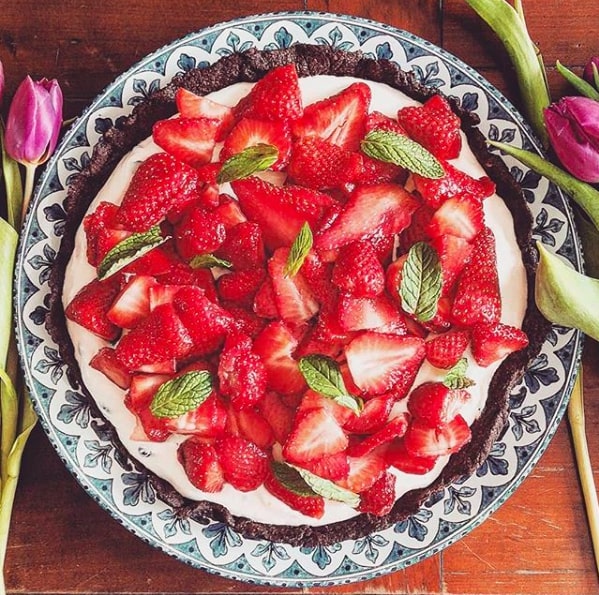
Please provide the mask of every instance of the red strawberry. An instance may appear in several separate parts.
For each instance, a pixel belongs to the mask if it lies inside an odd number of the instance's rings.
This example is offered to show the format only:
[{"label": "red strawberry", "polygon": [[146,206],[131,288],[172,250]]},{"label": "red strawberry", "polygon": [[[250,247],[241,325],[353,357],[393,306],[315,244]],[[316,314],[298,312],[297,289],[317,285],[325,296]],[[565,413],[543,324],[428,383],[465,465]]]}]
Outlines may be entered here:
[{"label": "red strawberry", "polygon": [[215,442],[215,447],[218,453],[225,480],[238,490],[245,492],[257,489],[264,481],[268,472],[268,457],[266,453],[249,440],[239,436],[225,436]]},{"label": "red strawberry", "polygon": [[360,494],[360,503],[358,509],[363,513],[369,513],[379,516],[383,516],[389,513],[395,504],[396,496],[395,486],[396,482],[396,476],[386,470],[372,486]]},{"label": "red strawberry", "polygon": [[257,410],[250,408],[239,410],[234,410],[230,413],[235,416],[240,435],[254,443],[260,448],[265,450],[271,447],[275,440],[275,435],[268,421]]},{"label": "red strawberry", "polygon": [[240,305],[230,302],[222,302],[223,307],[233,318],[232,331],[248,335],[250,338],[255,339],[264,328],[267,322],[262,318],[253,313],[246,305]]},{"label": "red strawberry", "polygon": [[372,395],[381,394],[391,389],[395,383],[408,374],[419,368],[425,354],[424,342],[419,337],[404,337],[367,331],[355,338],[345,349],[348,365],[355,383],[361,389]]},{"label": "red strawberry", "polygon": [[478,323],[494,324],[499,321],[501,313],[501,300],[496,262],[495,240],[492,231],[486,227],[476,238],[470,261],[464,268],[457,282],[457,288],[451,314],[455,322],[463,326],[471,326]]},{"label": "red strawberry", "polygon": [[131,380],[129,390],[125,398],[125,404],[132,412],[138,412],[148,407],[157,391],[160,386],[172,378],[172,375],[160,374],[154,374],[136,373],[131,376]]},{"label": "red strawberry", "polygon": [[239,410],[257,405],[263,397],[266,389],[266,370],[259,356],[252,351],[252,343],[250,338],[241,334],[227,336],[219,361],[218,372],[221,392],[230,398],[233,406]]},{"label": "red strawberry", "polygon": [[235,271],[220,276],[217,282],[217,292],[221,300],[248,307],[249,308],[253,303],[255,294],[263,282],[265,277],[265,273],[264,269],[249,269],[245,270]]},{"label": "red strawberry", "polygon": [[248,95],[242,99],[234,109],[235,117],[250,117],[263,120],[294,120],[302,116],[303,108],[299,86],[297,71],[294,64],[288,64],[271,70],[255,84]]},{"label": "red strawberry", "polygon": [[332,283],[332,276],[333,264],[323,261],[316,251],[311,250],[306,257],[300,270],[307,283],[314,295],[321,305],[327,304],[331,304],[336,300],[337,294],[337,290]]},{"label": "red strawberry", "polygon": [[465,239],[454,235],[448,234],[436,237],[430,242],[431,246],[435,249],[439,257],[442,271],[442,295],[449,295],[458,276],[469,261],[473,250],[473,245]]},{"label": "red strawberry", "polygon": [[342,331],[357,331],[374,329],[396,335],[407,335],[407,329],[404,318],[390,299],[385,295],[369,298],[340,295],[337,307],[337,318]]},{"label": "red strawberry", "polygon": [[500,323],[495,324],[477,324],[473,326],[471,330],[472,342],[472,350],[474,358],[478,365],[486,367],[514,352],[525,348],[528,344],[528,337],[520,328]]},{"label": "red strawberry", "polygon": [[180,161],[195,167],[200,166],[211,161],[217,135],[221,124],[219,120],[206,118],[188,118],[180,117],[157,121],[153,126],[152,133],[154,142],[165,151]]},{"label": "red strawberry", "polygon": [[131,278],[116,297],[106,315],[109,320],[121,328],[132,328],[150,313],[150,291],[152,287],[157,285],[155,278],[147,275],[138,275]]},{"label": "red strawberry", "polygon": [[174,296],[182,285],[196,286],[203,290],[205,295],[210,301],[215,302],[218,300],[215,287],[214,279],[209,269],[194,269],[182,263],[182,266],[172,269],[168,272],[155,276],[159,284],[150,288],[150,308],[152,309],[157,305],[171,301]]},{"label": "red strawberry", "polygon": [[457,236],[472,241],[475,237],[484,227],[484,214],[481,202],[467,195],[447,199],[433,215],[427,229],[428,234],[434,238],[449,235]]},{"label": "red strawberry", "polygon": [[224,241],[216,252],[217,256],[230,262],[235,270],[251,269],[264,266],[265,260],[264,246],[261,229],[256,223],[247,221],[240,223],[227,230],[226,237]]},{"label": "red strawberry", "polygon": [[367,241],[356,241],[341,248],[332,272],[332,281],[340,290],[357,297],[374,297],[383,292],[385,285],[385,273],[372,244]]},{"label": "red strawberry", "polygon": [[270,277],[267,277],[259,288],[254,297],[253,309],[256,315],[264,318],[271,319],[278,318],[279,314],[276,307],[274,289]]},{"label": "red strawberry", "polygon": [[368,238],[368,242],[374,247],[377,257],[384,267],[388,266],[391,262],[393,258],[396,237],[395,234],[388,235],[378,232]]},{"label": "red strawberry", "polygon": [[460,414],[443,426],[432,427],[426,422],[417,419],[412,421],[404,438],[405,447],[409,454],[419,457],[431,457],[448,455],[458,451],[471,440],[471,432],[469,426]]},{"label": "red strawberry", "polygon": [[310,137],[300,140],[294,144],[288,168],[289,179],[294,183],[314,189],[321,190],[341,187],[345,184],[356,181],[362,173],[362,160],[358,154],[348,151],[337,145],[317,137]]},{"label": "red strawberry", "polygon": [[363,408],[359,414],[354,414],[344,423],[343,427],[349,432],[360,434],[369,434],[380,430],[388,420],[394,401],[393,396],[387,393],[367,400]]},{"label": "red strawberry", "polygon": [[453,420],[463,407],[471,398],[470,394],[465,390],[457,389],[453,391],[440,382],[425,382],[417,387],[410,395],[408,402],[408,409],[414,418],[426,423],[432,427],[439,427],[444,425]]},{"label": "red strawberry", "polygon": [[391,442],[388,446],[385,452],[385,459],[388,464],[405,473],[417,475],[425,474],[433,469],[439,456],[417,456],[410,454],[407,450],[403,439],[399,439]]},{"label": "red strawberry", "polygon": [[370,132],[374,130],[381,130],[393,132],[400,135],[406,135],[405,130],[397,120],[378,111],[374,110],[367,115],[366,127],[366,131]]},{"label": "red strawberry", "polygon": [[93,266],[98,266],[102,260],[111,249],[131,234],[116,223],[116,216],[119,207],[112,203],[103,200],[96,208],[94,212],[84,217],[83,222],[83,227],[86,235],[87,243],[87,260]]},{"label": "red strawberry", "polygon": [[443,159],[452,159],[458,156],[461,148],[460,123],[459,117],[453,113],[447,101],[441,95],[434,95],[421,106],[411,106],[400,109],[398,113],[398,120],[409,136],[421,144],[437,157]]},{"label": "red strawberry", "polygon": [[203,208],[193,206],[188,210],[175,227],[174,234],[177,250],[184,259],[190,259],[195,256],[213,252],[219,248],[225,239],[226,235],[226,229],[217,213],[208,211]]},{"label": "red strawberry", "polygon": [[387,268],[386,273],[386,279],[385,283],[387,292],[393,298],[397,304],[401,304],[399,290],[401,283],[403,267],[407,258],[407,253],[394,260]]},{"label": "red strawberry", "polygon": [[306,389],[306,382],[299,369],[298,362],[294,359],[293,355],[298,343],[289,328],[281,321],[276,321],[269,324],[256,338],[254,342],[254,352],[260,356],[265,366],[267,373],[267,385],[269,389],[285,394],[293,394],[301,392]]},{"label": "red strawberry", "polygon": [[214,210],[215,214],[220,218],[227,231],[234,227],[240,223],[247,221],[247,219],[241,210],[238,201],[225,194],[219,194],[219,205]]},{"label": "red strawberry", "polygon": [[400,232],[409,225],[412,214],[418,206],[417,200],[400,186],[389,184],[378,185],[357,187],[352,193],[341,213],[325,231],[316,238],[316,248],[320,251],[341,247],[354,241],[371,237],[377,231],[385,236]]},{"label": "red strawberry", "polygon": [[107,318],[107,313],[121,288],[121,277],[118,273],[103,280],[95,279],[80,289],[65,309],[65,314],[68,319],[80,325],[100,337],[109,341],[114,341],[119,335],[120,329]]},{"label": "red strawberry", "polygon": [[107,347],[102,347],[90,361],[89,365],[93,368],[103,373],[109,379],[118,386],[123,389],[129,388],[131,381],[131,376],[125,367],[123,367],[117,359],[113,348]]},{"label": "red strawberry", "polygon": [[325,140],[351,151],[357,150],[366,130],[366,121],[371,95],[370,89],[367,84],[360,82],[351,85],[335,95],[309,105],[304,111],[303,116],[291,124],[293,135],[298,138],[315,137]]},{"label": "red strawberry", "polygon": [[289,248],[278,248],[268,262],[268,270],[272,281],[276,307],[279,314],[284,321],[293,326],[301,325],[306,322],[318,312],[319,305],[307,284],[300,271],[292,277],[285,274],[285,268],[289,253]]},{"label": "red strawberry", "polygon": [[456,197],[466,195],[481,201],[495,192],[495,186],[491,179],[485,176],[478,178],[474,178],[466,173],[458,169],[450,163],[443,160],[442,164],[446,174],[441,178],[436,179],[423,177],[413,173],[413,179],[416,189],[428,205],[434,209],[439,208],[447,199]]},{"label": "red strawberry", "polygon": [[324,500],[322,496],[315,495],[311,496],[301,495],[289,489],[279,482],[272,472],[268,472],[264,484],[267,491],[293,509],[307,516],[315,518],[321,518],[324,514]]},{"label": "red strawberry", "polygon": [[319,477],[333,481],[346,479],[349,473],[349,461],[346,452],[343,451],[338,453],[326,456],[303,463],[301,466]]},{"label": "red strawberry", "polygon": [[426,342],[426,358],[433,366],[443,369],[448,369],[455,365],[462,357],[469,343],[470,339],[469,334],[465,331],[453,330],[437,336]]},{"label": "red strawberry", "polygon": [[243,212],[247,218],[259,224],[261,228],[265,245],[272,250],[285,245],[290,246],[305,222],[313,229],[331,203],[333,199],[327,195],[314,190],[291,185],[283,187],[278,187],[256,177],[250,177],[234,181],[231,185],[238,198]]},{"label": "red strawberry", "polygon": [[278,152],[278,159],[270,168],[276,171],[281,170],[287,166],[291,152],[291,136],[289,125],[286,121],[270,121],[245,117],[237,122],[226,138],[219,159],[224,161],[247,148],[261,144],[274,146]]},{"label": "red strawberry", "polygon": [[138,258],[135,259],[122,269],[122,273],[129,275],[147,275],[156,276],[165,274],[177,268],[185,266],[181,261],[174,249],[174,242],[168,239],[165,243],[152,249]]},{"label": "red strawberry", "polygon": [[361,457],[370,453],[380,446],[385,444],[396,438],[402,437],[406,432],[408,425],[408,417],[405,413],[397,416],[386,423],[383,427],[361,441],[351,444],[347,451],[349,456],[356,457]]},{"label": "red strawberry", "polygon": [[297,410],[299,414],[310,410],[319,409],[324,409],[333,417],[340,426],[344,426],[345,424],[352,415],[352,410],[321,394],[308,388],[302,397]]},{"label": "red strawberry", "polygon": [[191,483],[200,490],[209,493],[213,493],[221,491],[225,483],[223,471],[217,451],[213,445],[197,440],[193,438],[189,438],[179,446],[178,452],[178,456]]},{"label": "red strawberry", "polygon": [[216,140],[218,142],[224,140],[226,134],[232,126],[234,121],[233,110],[229,107],[194,93],[184,88],[179,88],[175,95],[175,99],[178,110],[182,118],[204,118],[218,121],[219,125],[217,129]]},{"label": "red strawberry", "polygon": [[348,443],[348,438],[333,416],[324,407],[300,412],[295,419],[293,428],[284,446],[283,453],[285,459],[292,463],[300,464],[329,455],[335,454],[344,450]]},{"label": "red strawberry", "polygon": [[166,153],[158,153],[147,158],[137,169],[125,193],[122,203],[116,216],[117,222],[121,224],[127,229],[134,231],[145,231],[163,219],[171,209],[175,208],[179,209],[194,199],[197,191],[197,173],[195,169]]},{"label": "red strawberry", "polygon": [[337,482],[341,486],[355,493],[361,493],[373,486],[378,479],[384,474],[388,466],[384,458],[384,453],[379,448],[361,457],[349,457],[349,474],[346,478]]},{"label": "red strawberry", "polygon": [[204,402],[195,409],[188,412],[176,418],[167,419],[166,426],[171,432],[179,434],[191,434],[199,436],[203,438],[216,438],[224,433],[227,420],[227,411],[221,400],[213,392]]},{"label": "red strawberry", "polygon": [[262,399],[259,403],[258,408],[263,417],[269,424],[272,429],[276,441],[280,444],[284,444],[292,428],[295,412],[294,410],[286,405],[277,393],[271,391],[267,391]]},{"label": "red strawberry", "polygon": [[417,210],[413,213],[410,225],[402,231],[399,237],[399,245],[402,253],[407,253],[412,245],[421,241],[429,241],[430,237],[428,227],[435,211],[429,205],[423,204],[416,209]]}]

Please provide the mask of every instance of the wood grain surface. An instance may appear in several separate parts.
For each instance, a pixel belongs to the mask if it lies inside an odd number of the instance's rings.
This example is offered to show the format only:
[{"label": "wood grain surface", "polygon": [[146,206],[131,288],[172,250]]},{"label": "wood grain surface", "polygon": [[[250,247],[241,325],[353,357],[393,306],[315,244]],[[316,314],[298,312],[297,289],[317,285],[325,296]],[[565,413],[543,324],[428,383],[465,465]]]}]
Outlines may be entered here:
[{"label": "wood grain surface", "polygon": [[[478,70],[519,106],[513,71],[501,45],[462,0],[305,0],[220,0],[216,2],[149,0],[105,0],[101,3],[82,0],[4,0],[0,8],[0,59],[4,65],[8,95],[26,74],[58,78],[65,93],[65,117],[75,117],[109,82],[148,53],[188,33],[214,23],[254,13],[285,10],[317,10],[350,14],[380,21],[413,32],[447,49]],[[567,422],[563,423],[534,471],[492,517],[454,545],[419,564],[379,579],[341,587],[306,590],[310,593],[482,594],[589,595],[599,593],[599,587]],[[46,594],[217,593],[299,592],[248,585],[195,570],[147,545],[118,524],[87,495],[63,465],[39,427],[28,444],[15,506],[6,569],[8,593]],[[556,58],[579,73],[590,56],[599,52],[596,26],[599,21],[599,3],[595,0],[523,0],[529,28],[545,57],[555,98],[569,90],[554,69]],[[599,396],[599,347],[588,340],[584,354],[586,410],[591,456],[599,468]]]}]

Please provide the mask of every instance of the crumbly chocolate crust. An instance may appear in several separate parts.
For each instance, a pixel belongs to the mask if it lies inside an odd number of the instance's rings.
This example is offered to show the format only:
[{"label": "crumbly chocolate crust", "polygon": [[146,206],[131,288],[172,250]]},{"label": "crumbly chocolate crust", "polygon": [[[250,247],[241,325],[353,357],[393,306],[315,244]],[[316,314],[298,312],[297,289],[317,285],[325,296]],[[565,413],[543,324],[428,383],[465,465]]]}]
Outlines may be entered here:
[{"label": "crumbly chocolate crust", "polygon": [[[324,74],[355,77],[385,83],[422,102],[438,91],[423,86],[391,61],[366,58],[360,53],[340,51],[327,46],[298,44],[282,50],[262,51],[254,49],[225,57],[207,68],[197,69],[178,75],[164,88],[136,107],[131,116],[106,132],[94,149],[90,163],[70,185],[65,204],[67,219],[63,238],[50,278],[51,295],[50,310],[46,323],[50,334],[60,347],[61,356],[68,365],[70,381],[89,395],[89,390],[83,385],[71,341],[67,331],[61,298],[65,269],[74,247],[74,237],[91,202],[121,158],[136,145],[150,135],[154,121],[172,116],[176,111],[174,98],[177,88],[183,87],[202,95],[224,88],[238,82],[255,82],[275,67],[294,62],[301,77]],[[507,422],[510,391],[539,351],[550,326],[535,306],[533,292],[537,256],[531,241],[532,217],[520,189],[501,160],[488,152],[484,138],[477,128],[478,118],[450,99],[454,111],[460,116],[463,129],[476,156],[488,174],[495,182],[514,219],[517,238],[527,273],[528,289],[528,306],[523,325],[530,342],[526,349],[510,355],[497,370],[491,381],[487,403],[482,413],[472,426],[472,441],[452,457],[438,478],[428,487],[409,492],[397,501],[391,512],[383,517],[361,514],[351,519],[318,527],[305,525],[294,527],[264,524],[233,515],[223,506],[207,501],[196,502],[184,498],[167,482],[151,473],[152,482],[160,498],[172,506],[180,516],[204,522],[208,519],[223,521],[245,536],[304,546],[330,543],[357,538],[388,527],[414,513],[425,500],[451,482],[471,474],[482,464]]]}]

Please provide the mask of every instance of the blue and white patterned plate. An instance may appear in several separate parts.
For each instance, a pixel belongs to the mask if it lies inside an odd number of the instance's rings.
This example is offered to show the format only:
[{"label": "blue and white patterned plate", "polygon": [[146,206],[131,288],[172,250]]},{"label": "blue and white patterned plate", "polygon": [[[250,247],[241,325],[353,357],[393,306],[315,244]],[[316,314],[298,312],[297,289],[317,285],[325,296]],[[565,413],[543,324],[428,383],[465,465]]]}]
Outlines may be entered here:
[{"label": "blue and white patterned plate", "polygon": [[[297,42],[331,45],[339,49],[360,50],[368,56],[390,59],[416,74],[422,83],[439,88],[479,115],[483,133],[488,137],[538,151],[538,143],[511,104],[479,74],[447,52],[412,34],[378,23],[352,17],[318,13],[301,12],[260,15],[213,26],[158,50],[120,77],[97,98],[67,134],[40,181],[24,231],[18,262],[16,308],[18,315],[18,337],[28,385],[43,427],[61,458],[87,492],[135,535],[179,559],[204,570],[243,581],[286,586],[332,585],[373,578],[421,561],[464,536],[496,510],[525,478],[545,450],[565,410],[580,359],[582,338],[578,332],[554,327],[541,352],[511,396],[509,424],[485,463],[467,480],[451,485],[428,501],[415,515],[391,528],[360,539],[322,547],[298,547],[244,538],[217,521],[203,524],[178,517],[170,507],[158,500],[145,474],[139,472],[113,446],[113,431],[83,394],[70,386],[56,347],[43,326],[49,297],[48,276],[63,233],[64,201],[69,181],[88,163],[94,145],[105,130],[128,113],[151,92],[164,86],[176,73],[215,62],[223,56],[250,48],[283,48]],[[571,213],[563,196],[554,186],[509,158],[506,163],[523,187],[534,217],[534,235],[550,249],[568,259],[579,270],[583,265]]]}]

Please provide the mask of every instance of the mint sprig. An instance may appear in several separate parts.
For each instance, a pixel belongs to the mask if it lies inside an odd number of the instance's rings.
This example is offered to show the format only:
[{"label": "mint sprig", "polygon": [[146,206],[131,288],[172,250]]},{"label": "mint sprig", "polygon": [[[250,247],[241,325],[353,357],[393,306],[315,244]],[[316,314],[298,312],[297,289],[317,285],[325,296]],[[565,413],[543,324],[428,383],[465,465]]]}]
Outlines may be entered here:
[{"label": "mint sprig", "polygon": [[219,258],[214,255],[210,253],[200,254],[195,256],[190,260],[188,264],[194,269],[203,268],[208,268],[217,267],[230,269],[233,266],[232,263],[224,259]]},{"label": "mint sprig", "polygon": [[298,469],[287,464],[275,461],[271,461],[271,468],[277,480],[287,489],[297,495],[305,497],[315,496],[318,495],[306,482],[298,471]]},{"label": "mint sprig", "polygon": [[475,384],[474,380],[466,376],[468,366],[468,362],[467,358],[461,358],[451,369],[450,368],[442,382],[446,387],[452,390],[463,389],[469,388]]},{"label": "mint sprig", "polygon": [[255,173],[266,170],[272,166],[277,160],[279,155],[276,147],[269,144],[261,143],[249,147],[234,155],[227,159],[223,164],[217,176],[216,181],[220,184],[247,177]]},{"label": "mint sprig", "polygon": [[327,499],[344,503],[353,508],[357,508],[360,503],[360,496],[357,494],[339,486],[331,481],[318,476],[306,470],[299,467],[295,467],[308,486],[317,494],[322,496]]},{"label": "mint sprig", "polygon": [[407,136],[386,130],[375,129],[367,134],[361,142],[361,150],[368,156],[381,161],[394,164],[424,177],[434,179],[442,178],[445,174],[443,167],[436,157],[420,144]]},{"label": "mint sprig", "polygon": [[199,371],[195,370],[187,373],[166,382],[159,387],[150,405],[150,410],[155,417],[162,418],[175,418],[195,409],[205,401],[212,391],[213,387],[213,382],[211,373],[205,370]]},{"label": "mint sprig", "polygon": [[405,312],[413,315],[419,322],[427,322],[435,316],[442,286],[441,266],[437,252],[426,242],[418,242],[411,247],[403,267],[399,291],[402,307]]},{"label": "mint sprig", "polygon": [[293,276],[297,274],[311,249],[313,244],[313,235],[309,224],[305,222],[298,233],[291,246],[287,261],[283,271],[285,276]]},{"label": "mint sprig", "polygon": [[154,248],[166,242],[170,238],[161,236],[161,230],[159,225],[156,225],[144,232],[135,233],[121,241],[108,252],[100,263],[97,269],[98,279],[104,279],[118,272],[134,261],[140,258]]}]

